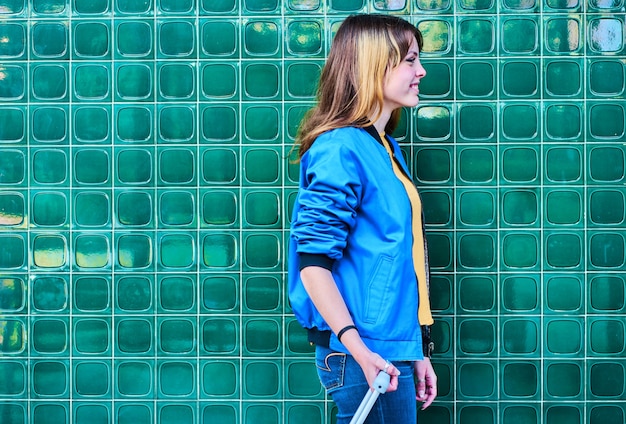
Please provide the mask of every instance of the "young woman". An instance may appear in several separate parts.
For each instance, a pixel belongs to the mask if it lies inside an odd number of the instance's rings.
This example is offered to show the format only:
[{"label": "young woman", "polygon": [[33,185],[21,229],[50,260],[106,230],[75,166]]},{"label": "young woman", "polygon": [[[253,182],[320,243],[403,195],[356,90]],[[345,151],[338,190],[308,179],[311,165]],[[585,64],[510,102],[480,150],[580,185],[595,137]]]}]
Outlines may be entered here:
[{"label": "young woman", "polygon": [[348,423],[379,372],[387,372],[391,377],[388,392],[379,397],[366,423],[408,424],[417,422],[417,399],[426,409],[436,397],[436,376],[430,361],[430,326],[433,322],[428,300],[428,261],[423,229],[420,199],[398,145],[390,134],[398,123],[400,108],[418,105],[418,84],[426,73],[419,60],[422,36],[414,26],[399,17],[380,15],[355,15],[347,18],[338,29],[319,82],[318,102],[301,123],[298,138],[300,161],[300,186],[292,220],[289,263],[289,295],[292,308],[298,320],[308,330],[310,342],[316,344],[316,363],[320,379],[337,406],[339,423]]}]

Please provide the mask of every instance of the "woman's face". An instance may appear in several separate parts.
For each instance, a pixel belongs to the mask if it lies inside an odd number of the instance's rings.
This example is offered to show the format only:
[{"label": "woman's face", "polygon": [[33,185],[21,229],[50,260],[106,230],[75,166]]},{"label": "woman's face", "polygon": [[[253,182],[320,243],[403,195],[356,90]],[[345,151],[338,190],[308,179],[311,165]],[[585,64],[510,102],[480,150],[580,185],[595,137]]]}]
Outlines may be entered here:
[{"label": "woman's face", "polygon": [[419,49],[417,41],[414,36],[411,45],[407,54],[402,60],[398,66],[388,71],[385,77],[383,89],[383,94],[384,108],[389,112],[401,107],[413,107],[417,105],[419,101],[418,96],[419,92],[418,88],[421,78],[425,76],[426,72],[419,60]]}]

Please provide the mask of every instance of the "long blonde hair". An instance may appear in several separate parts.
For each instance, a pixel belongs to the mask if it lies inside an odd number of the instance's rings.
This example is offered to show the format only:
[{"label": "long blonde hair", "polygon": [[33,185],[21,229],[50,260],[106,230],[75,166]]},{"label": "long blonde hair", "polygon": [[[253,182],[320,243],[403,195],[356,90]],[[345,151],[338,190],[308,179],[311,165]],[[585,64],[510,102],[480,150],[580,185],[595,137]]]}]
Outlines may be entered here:
[{"label": "long blonde hair", "polygon": [[[330,130],[347,126],[357,126],[361,127],[369,125],[377,118],[368,115],[383,109],[383,82],[387,71],[399,65],[407,54],[414,36],[421,51],[423,43],[422,35],[417,28],[408,22],[396,16],[375,14],[352,15],[342,22],[333,41],[328,58],[321,74],[317,91],[317,104],[305,116],[300,125],[296,139],[300,157],[308,150],[319,135]],[[398,123],[401,110],[395,110],[385,129],[387,133],[392,133]]]}]

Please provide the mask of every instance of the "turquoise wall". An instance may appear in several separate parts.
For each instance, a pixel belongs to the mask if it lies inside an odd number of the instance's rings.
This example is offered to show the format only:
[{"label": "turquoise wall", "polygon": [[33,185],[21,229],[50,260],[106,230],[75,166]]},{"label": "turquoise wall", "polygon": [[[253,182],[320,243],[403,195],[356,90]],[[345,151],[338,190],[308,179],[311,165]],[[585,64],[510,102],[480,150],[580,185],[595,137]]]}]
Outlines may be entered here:
[{"label": "turquoise wall", "polygon": [[336,27],[346,14],[369,11],[400,14],[418,25],[426,39],[422,60],[429,74],[421,84],[422,102],[415,110],[407,111],[397,134],[423,195],[434,274],[432,288],[440,398],[423,416],[423,422],[475,424],[624,424],[626,412],[625,187],[625,0],[99,0],[0,0],[0,423],[5,424],[114,423],[317,424],[333,422],[333,407],[319,386],[304,333],[292,318],[284,289],[289,212],[296,191],[297,167],[287,160],[299,117],[313,102],[314,86]]}]

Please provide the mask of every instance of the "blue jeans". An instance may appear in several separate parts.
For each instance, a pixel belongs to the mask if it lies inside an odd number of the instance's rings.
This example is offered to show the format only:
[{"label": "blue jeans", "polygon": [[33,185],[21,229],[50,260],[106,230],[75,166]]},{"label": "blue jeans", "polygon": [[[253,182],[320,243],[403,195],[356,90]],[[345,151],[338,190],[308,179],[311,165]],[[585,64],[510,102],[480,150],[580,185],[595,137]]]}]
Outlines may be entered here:
[{"label": "blue jeans", "polygon": [[[320,381],[332,398],[338,409],[337,424],[348,424],[369,389],[368,384],[360,367],[352,356],[337,352],[325,347],[316,346],[316,365]],[[367,418],[365,424],[417,424],[417,410],[415,386],[413,377],[414,369],[412,362],[397,362],[392,363],[401,373],[397,390],[380,395]]]}]

